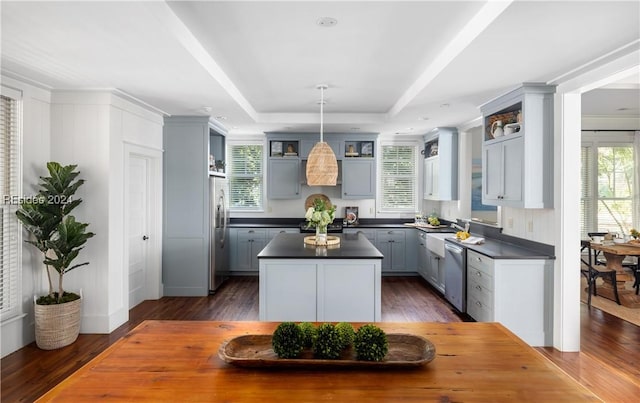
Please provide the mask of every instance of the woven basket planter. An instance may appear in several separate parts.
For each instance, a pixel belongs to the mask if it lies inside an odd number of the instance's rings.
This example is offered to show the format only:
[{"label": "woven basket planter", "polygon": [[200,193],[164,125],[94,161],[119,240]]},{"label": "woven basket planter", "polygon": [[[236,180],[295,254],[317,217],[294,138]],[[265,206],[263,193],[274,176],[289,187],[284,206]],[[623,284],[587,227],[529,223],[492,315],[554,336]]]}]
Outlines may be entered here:
[{"label": "woven basket planter", "polygon": [[39,348],[45,350],[51,350],[60,348],[73,343],[77,339],[80,328],[81,307],[82,297],[80,299],[62,304],[48,305],[41,305],[35,304],[35,329],[36,343]]}]

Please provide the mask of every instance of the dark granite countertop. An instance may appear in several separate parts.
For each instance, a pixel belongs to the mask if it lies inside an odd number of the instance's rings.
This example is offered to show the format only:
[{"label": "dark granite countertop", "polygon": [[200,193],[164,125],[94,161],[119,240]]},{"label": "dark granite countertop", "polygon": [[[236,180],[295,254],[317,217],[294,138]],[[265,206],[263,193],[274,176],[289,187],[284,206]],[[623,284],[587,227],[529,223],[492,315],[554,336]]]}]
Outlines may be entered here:
[{"label": "dark granite countertop", "polygon": [[554,256],[545,253],[545,252],[536,250],[494,239],[486,238],[484,244],[465,244],[453,237],[445,240],[454,243],[496,260],[501,259],[554,259]]},{"label": "dark granite countertop", "polygon": [[258,255],[258,258],[311,259],[323,258],[326,259],[382,259],[383,255],[374,246],[363,234],[331,234],[329,235],[341,237],[340,247],[317,247],[304,244],[304,237],[310,234],[279,234],[271,241],[266,246]]}]

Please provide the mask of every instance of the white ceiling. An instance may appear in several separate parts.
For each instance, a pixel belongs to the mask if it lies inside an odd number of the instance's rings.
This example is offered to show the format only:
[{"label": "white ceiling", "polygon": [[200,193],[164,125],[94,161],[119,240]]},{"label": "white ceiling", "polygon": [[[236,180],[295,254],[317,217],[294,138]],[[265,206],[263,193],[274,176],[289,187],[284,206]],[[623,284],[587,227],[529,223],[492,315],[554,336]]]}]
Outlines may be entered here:
[{"label": "white ceiling", "polygon": [[[326,84],[325,131],[422,134],[436,126],[462,125],[480,116],[478,106],[526,81],[554,82],[604,55],[624,47],[637,47],[640,37],[640,1],[580,1],[558,2],[523,1],[505,2],[463,1],[279,1],[18,2],[1,1],[2,32],[2,73],[27,80],[50,89],[116,88],[171,115],[211,115],[232,133],[260,133],[264,131],[318,131],[319,112],[317,84]],[[583,113],[598,115],[639,115],[640,73],[615,84],[584,95]],[[329,29],[315,24],[320,17],[333,17],[339,22]]]}]

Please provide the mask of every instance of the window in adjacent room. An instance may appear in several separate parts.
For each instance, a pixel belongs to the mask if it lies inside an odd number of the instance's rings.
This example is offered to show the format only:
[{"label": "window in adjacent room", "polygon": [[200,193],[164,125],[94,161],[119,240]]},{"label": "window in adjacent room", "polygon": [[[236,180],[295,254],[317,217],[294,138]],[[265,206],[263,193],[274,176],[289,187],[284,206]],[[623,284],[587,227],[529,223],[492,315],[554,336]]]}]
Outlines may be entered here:
[{"label": "window in adjacent room", "polygon": [[382,145],[382,153],[380,182],[381,210],[391,212],[415,212],[417,207],[417,162],[416,164],[417,148],[415,145],[399,145]]},{"label": "window in adjacent room", "polygon": [[20,94],[2,87],[2,95],[0,95],[0,198],[1,196],[0,210],[0,316],[3,320],[14,316],[20,313],[20,255],[21,251],[20,232],[20,227],[15,213],[18,206],[17,198],[20,193],[21,177],[20,170],[21,164],[20,143],[21,133]]},{"label": "window in adjacent room", "polygon": [[230,209],[238,211],[261,211],[263,207],[263,143],[258,144],[229,144],[230,163],[228,167],[230,202]]},{"label": "window in adjacent room", "polygon": [[585,239],[588,232],[609,232],[621,234],[629,234],[630,230],[638,220],[634,215],[634,183],[636,174],[634,167],[634,151],[633,144],[626,144],[602,145],[595,143],[583,144],[581,159],[581,179],[582,183],[581,204],[581,234]]}]

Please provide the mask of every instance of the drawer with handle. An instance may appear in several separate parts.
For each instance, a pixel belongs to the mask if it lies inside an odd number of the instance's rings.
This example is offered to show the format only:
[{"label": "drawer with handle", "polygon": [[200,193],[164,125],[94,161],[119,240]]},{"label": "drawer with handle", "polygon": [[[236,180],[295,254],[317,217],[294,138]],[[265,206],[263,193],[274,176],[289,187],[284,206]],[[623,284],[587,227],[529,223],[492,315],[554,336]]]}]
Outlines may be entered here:
[{"label": "drawer with handle", "polygon": [[485,306],[492,308],[493,306],[493,284],[489,287],[483,284],[476,279],[472,277],[468,277],[467,288],[467,294],[469,298],[473,297],[480,302]]},{"label": "drawer with handle", "polygon": [[493,259],[483,255],[471,250],[468,250],[467,255],[467,267],[472,267],[480,271],[485,273],[490,276],[493,276],[494,270],[494,263]]},{"label": "drawer with handle", "polygon": [[494,321],[493,311],[490,306],[476,298],[473,295],[469,295],[467,301],[467,313],[477,321],[482,322],[487,322]]}]

